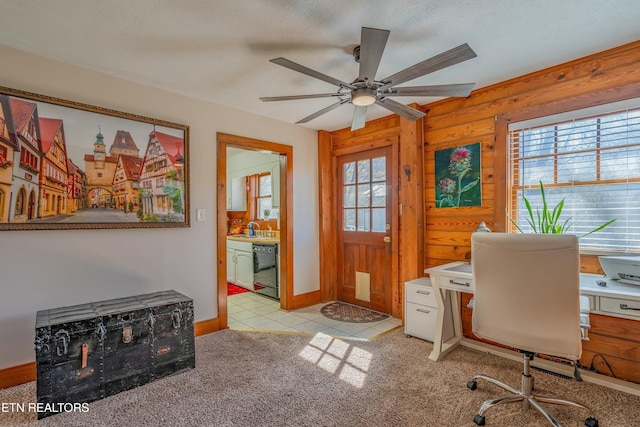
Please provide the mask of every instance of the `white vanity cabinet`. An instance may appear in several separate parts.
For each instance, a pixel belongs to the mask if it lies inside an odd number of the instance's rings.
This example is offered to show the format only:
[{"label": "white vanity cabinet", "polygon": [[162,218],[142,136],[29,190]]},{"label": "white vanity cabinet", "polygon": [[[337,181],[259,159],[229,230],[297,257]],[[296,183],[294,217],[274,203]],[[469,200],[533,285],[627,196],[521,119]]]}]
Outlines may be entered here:
[{"label": "white vanity cabinet", "polygon": [[252,243],[232,240],[227,240],[227,281],[236,285],[244,287],[250,290],[254,290],[254,273],[253,250]]},{"label": "white vanity cabinet", "polygon": [[[435,336],[438,307],[435,292],[432,288],[430,278],[424,277],[405,282],[404,292],[405,302],[405,335],[421,338],[429,341],[433,341]],[[445,339],[450,338],[453,334],[452,320],[449,317],[445,322],[443,334]]]}]

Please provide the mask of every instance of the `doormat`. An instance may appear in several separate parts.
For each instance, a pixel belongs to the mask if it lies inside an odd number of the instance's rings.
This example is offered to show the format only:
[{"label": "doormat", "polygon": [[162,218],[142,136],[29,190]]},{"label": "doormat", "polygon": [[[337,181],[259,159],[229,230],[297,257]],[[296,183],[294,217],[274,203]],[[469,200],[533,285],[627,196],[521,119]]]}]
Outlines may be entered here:
[{"label": "doormat", "polygon": [[355,323],[362,323],[375,322],[387,319],[389,315],[381,313],[365,308],[342,302],[333,302],[322,307],[321,310],[322,315],[330,319],[344,322]]},{"label": "doormat", "polygon": [[230,296],[243,293],[248,292],[248,289],[235,285],[236,284],[227,283],[227,295]]}]

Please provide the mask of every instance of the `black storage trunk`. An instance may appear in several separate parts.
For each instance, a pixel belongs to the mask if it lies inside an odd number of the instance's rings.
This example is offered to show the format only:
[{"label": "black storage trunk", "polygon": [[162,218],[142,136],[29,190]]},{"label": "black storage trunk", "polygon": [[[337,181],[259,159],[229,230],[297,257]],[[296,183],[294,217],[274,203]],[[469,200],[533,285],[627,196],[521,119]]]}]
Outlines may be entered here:
[{"label": "black storage trunk", "polygon": [[[130,297],[54,309],[38,311],[36,318],[35,344],[37,373],[37,402],[55,409],[59,404],[91,402],[178,372],[195,368],[195,355],[193,317],[193,301],[184,295],[172,290]],[[55,411],[38,412],[38,418],[53,415]]]}]

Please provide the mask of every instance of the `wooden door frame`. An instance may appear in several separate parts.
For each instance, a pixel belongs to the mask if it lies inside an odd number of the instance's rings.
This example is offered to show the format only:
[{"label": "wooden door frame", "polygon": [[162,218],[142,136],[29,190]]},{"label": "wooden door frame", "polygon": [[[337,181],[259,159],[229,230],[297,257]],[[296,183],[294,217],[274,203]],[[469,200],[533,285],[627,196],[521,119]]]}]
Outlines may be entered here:
[{"label": "wooden door frame", "polygon": [[[396,271],[392,287],[392,316],[399,318],[403,317],[404,287],[403,282],[424,276],[425,259],[424,254],[425,229],[424,198],[424,120],[411,121],[392,115],[368,122],[365,128],[354,132],[347,128],[333,132],[319,131],[318,137],[320,233],[320,287],[322,301],[337,300],[336,266],[337,231],[336,226],[336,207],[339,196],[337,186],[337,156],[353,152],[363,151],[388,145],[396,145],[395,155],[398,185],[395,189],[398,195],[398,202],[393,208],[393,214],[399,224],[396,236],[393,240],[398,246],[393,253]],[[413,108],[420,108],[413,103]]]},{"label": "wooden door frame", "polygon": [[217,142],[217,253],[218,317],[220,321],[220,329],[228,328],[228,314],[226,276],[227,261],[226,246],[226,236],[228,231],[226,202],[227,156],[227,147],[233,147],[251,151],[266,150],[278,153],[286,159],[280,158],[280,260],[280,288],[281,292],[280,305],[283,310],[293,309],[293,191],[291,183],[293,182],[293,147],[287,145],[234,135],[218,132],[216,136]]},{"label": "wooden door frame", "polygon": [[[398,242],[399,232],[398,210],[399,202],[398,155],[398,138],[384,138],[378,146],[361,150],[355,152],[351,150],[347,153],[340,152],[332,158],[336,166],[335,183],[335,194],[341,195],[343,190],[339,184],[340,180],[339,176],[341,172],[338,166],[340,162],[339,158],[348,155],[366,153],[372,150],[383,149],[388,149],[388,156],[385,157],[389,163],[390,172],[388,177],[389,181],[388,189],[390,198],[389,211],[390,221],[385,223],[390,224],[390,228],[387,233],[391,239],[390,270],[390,277],[397,278],[399,273],[398,250],[399,246]],[[341,240],[339,227],[336,227],[336,265],[338,273],[344,272],[344,265],[342,257],[344,257],[344,240]],[[338,226],[341,222],[339,218],[343,211],[343,205],[340,201],[340,197],[337,197],[334,207],[334,213]],[[388,308],[393,311],[394,300],[393,296],[396,290],[393,284],[397,281],[394,280],[389,291],[389,304]],[[336,288],[340,281],[339,274],[336,277]],[[366,303],[362,307],[367,307]]]}]

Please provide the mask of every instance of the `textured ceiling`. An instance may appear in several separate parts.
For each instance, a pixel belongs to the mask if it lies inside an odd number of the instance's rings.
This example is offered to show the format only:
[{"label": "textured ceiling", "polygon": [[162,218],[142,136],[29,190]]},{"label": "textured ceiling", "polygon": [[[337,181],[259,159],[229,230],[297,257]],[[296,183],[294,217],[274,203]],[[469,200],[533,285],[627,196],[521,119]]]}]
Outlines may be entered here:
[{"label": "textured ceiling", "polygon": [[[361,1],[339,0],[192,0],[186,1],[164,0],[0,0],[0,44],[130,80],[223,105],[292,123],[335,102],[329,98],[263,103],[257,97],[334,92],[335,86],[270,63],[269,59],[281,56],[349,83],[357,77],[358,67],[350,51],[359,43],[361,26],[385,29],[391,32],[377,75],[382,78],[466,42],[476,51],[478,57],[409,82],[405,86],[475,82],[479,88],[640,39],[640,0],[483,0],[377,0]],[[350,126],[354,106],[347,104],[304,125],[309,128],[332,130]],[[390,114],[380,107],[371,106],[366,117],[370,119]],[[439,98],[403,98],[396,100],[426,104]]]}]

